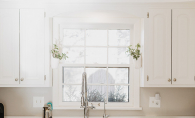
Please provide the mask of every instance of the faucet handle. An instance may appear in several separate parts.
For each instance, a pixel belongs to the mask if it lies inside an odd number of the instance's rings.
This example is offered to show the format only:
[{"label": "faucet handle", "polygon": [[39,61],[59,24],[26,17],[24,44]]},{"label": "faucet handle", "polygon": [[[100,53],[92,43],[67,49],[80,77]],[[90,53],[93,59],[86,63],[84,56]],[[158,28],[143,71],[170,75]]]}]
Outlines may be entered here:
[{"label": "faucet handle", "polygon": [[105,114],[104,113],[103,118],[108,118],[110,116]]},{"label": "faucet handle", "polygon": [[92,102],[91,104],[91,109],[95,109],[95,105],[94,107]]}]

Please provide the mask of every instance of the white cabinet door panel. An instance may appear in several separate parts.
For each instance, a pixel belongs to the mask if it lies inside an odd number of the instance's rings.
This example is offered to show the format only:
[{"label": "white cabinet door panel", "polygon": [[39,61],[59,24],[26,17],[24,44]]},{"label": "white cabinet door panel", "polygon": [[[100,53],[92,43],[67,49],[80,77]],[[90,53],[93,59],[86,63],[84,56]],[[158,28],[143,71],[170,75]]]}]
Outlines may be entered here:
[{"label": "white cabinet door panel", "polygon": [[19,9],[1,9],[0,12],[0,84],[19,84],[19,80],[17,81],[15,81],[15,79],[19,79]]},{"label": "white cabinet door panel", "polygon": [[[42,9],[21,9],[20,12],[20,84],[44,84],[44,10]],[[24,78],[24,79],[22,82],[21,79]]]},{"label": "white cabinet door panel", "polygon": [[195,10],[193,9],[174,9],[172,13],[172,80],[176,79],[176,81],[172,81],[172,84],[194,84],[194,76],[195,68],[194,70],[195,62],[195,18]]},{"label": "white cabinet door panel", "polygon": [[147,32],[149,33],[148,36],[150,36],[146,39],[145,40],[145,73],[145,79],[148,85],[153,84],[160,85],[165,84],[171,84],[171,82],[167,80],[170,79],[171,79],[171,10],[169,9],[151,9],[149,13],[148,24],[149,22],[149,27]]}]

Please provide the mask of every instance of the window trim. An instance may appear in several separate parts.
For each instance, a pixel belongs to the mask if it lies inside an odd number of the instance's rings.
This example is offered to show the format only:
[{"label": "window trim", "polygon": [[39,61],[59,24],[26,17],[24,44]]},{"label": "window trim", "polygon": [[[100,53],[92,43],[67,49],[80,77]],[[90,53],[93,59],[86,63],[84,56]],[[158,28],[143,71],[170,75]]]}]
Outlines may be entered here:
[{"label": "window trim", "polygon": [[[135,69],[135,66],[132,58],[130,58],[131,62],[130,60],[131,63],[126,65],[122,64],[123,65],[117,64],[118,65],[112,64],[110,64],[108,65],[114,67],[122,66],[120,67],[130,67],[130,83],[132,83],[132,85],[130,87],[130,91],[132,91],[133,98],[130,98],[130,101],[132,101],[131,105],[129,105],[125,106],[124,103],[117,103],[117,107],[110,105],[112,106],[107,106],[107,109],[114,110],[114,109],[121,110],[142,110],[142,108],[140,106],[140,87],[139,83],[140,73],[140,69]],[[79,110],[80,108],[80,102],[76,103],[77,104],[73,103],[67,104],[66,102],[66,105],[62,104],[61,103],[59,100],[59,94],[63,93],[60,91],[59,90],[60,85],[59,80],[61,80],[62,79],[60,75],[62,75],[62,71],[58,71],[62,69],[62,66],[71,66],[71,64],[66,64],[60,63],[60,65],[58,69],[53,69],[53,78],[54,82],[53,93],[54,98],[53,96],[54,106],[54,109],[67,109],[71,110],[72,109]],[[54,31],[55,29],[59,30],[56,32],[55,30],[53,39],[55,39],[56,36],[60,38],[60,33],[56,33],[63,27],[60,27],[60,23],[64,25],[64,20],[62,19],[64,19],[68,20],[66,18],[54,18]],[[132,45],[136,44],[133,42],[139,42],[141,41],[136,41],[134,40],[138,38],[135,37],[135,28],[136,23],[139,27],[141,25],[141,20],[137,18],[133,18],[137,21],[133,23],[134,27],[134,29],[129,29],[134,33],[130,33],[134,35],[132,38],[131,36],[131,43]],[[94,67],[105,67],[109,64],[102,64],[95,65],[93,64],[86,64],[86,66]],[[116,18],[116,21],[120,19],[120,22],[123,22],[124,19],[127,24],[128,24],[127,21],[129,19],[129,21],[132,21],[132,18]],[[99,109],[103,109],[103,108],[102,104],[101,106],[97,108],[97,110]],[[82,64],[77,64],[73,66],[82,66]],[[114,47],[121,47],[119,46],[113,46]],[[129,24],[132,24],[132,22],[129,22]],[[95,46],[98,47],[102,47],[102,46]],[[126,47],[127,46],[120,46],[122,47]],[[77,20],[80,18],[76,18]],[[78,47],[80,46],[76,46],[74,47]],[[97,106],[96,104],[93,105]],[[109,46],[109,47],[113,47],[111,46]],[[136,22],[139,21],[140,21],[140,22]],[[70,46],[73,47],[75,46]],[[70,25],[69,23],[68,25]],[[67,26],[66,24],[65,26]],[[110,29],[109,27],[108,29]],[[55,42],[54,40],[53,42]],[[132,97],[131,95],[130,97]],[[114,104],[113,102],[112,104]],[[125,104],[127,104],[126,102]],[[79,107],[78,105],[79,103]],[[82,108],[81,110],[83,110]],[[120,104],[122,105],[119,105]]]}]

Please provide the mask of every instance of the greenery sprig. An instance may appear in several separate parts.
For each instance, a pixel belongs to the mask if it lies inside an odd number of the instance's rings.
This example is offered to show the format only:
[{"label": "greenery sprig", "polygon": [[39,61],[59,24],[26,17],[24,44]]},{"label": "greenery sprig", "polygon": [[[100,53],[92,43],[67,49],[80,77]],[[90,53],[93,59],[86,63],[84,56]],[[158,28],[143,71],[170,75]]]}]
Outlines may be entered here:
[{"label": "greenery sprig", "polygon": [[53,58],[58,58],[60,60],[65,59],[65,60],[69,57],[64,53],[60,54],[58,46],[55,44],[53,45],[54,47],[51,51]]},{"label": "greenery sprig", "polygon": [[126,52],[127,54],[128,52],[128,57],[130,54],[133,58],[134,59],[138,60],[138,59],[141,55],[139,48],[141,47],[139,43],[135,46],[136,48],[137,49],[133,49],[131,44],[129,47],[128,45],[128,48]]}]

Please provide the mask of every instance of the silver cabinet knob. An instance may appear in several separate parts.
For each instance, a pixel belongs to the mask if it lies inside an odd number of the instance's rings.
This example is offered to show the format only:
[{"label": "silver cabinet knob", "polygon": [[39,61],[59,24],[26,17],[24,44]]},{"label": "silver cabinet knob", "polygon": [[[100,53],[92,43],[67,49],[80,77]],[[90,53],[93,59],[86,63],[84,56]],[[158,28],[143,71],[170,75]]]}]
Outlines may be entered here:
[{"label": "silver cabinet knob", "polygon": [[176,78],[174,78],[173,81],[176,82]]},{"label": "silver cabinet knob", "polygon": [[19,79],[22,81],[25,79],[23,78]]},{"label": "silver cabinet knob", "polygon": [[171,82],[171,79],[169,77],[168,82]]},{"label": "silver cabinet knob", "polygon": [[18,81],[18,78],[15,78],[15,81]]}]

